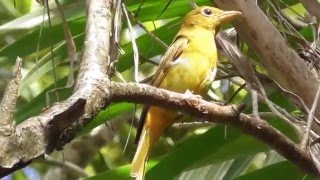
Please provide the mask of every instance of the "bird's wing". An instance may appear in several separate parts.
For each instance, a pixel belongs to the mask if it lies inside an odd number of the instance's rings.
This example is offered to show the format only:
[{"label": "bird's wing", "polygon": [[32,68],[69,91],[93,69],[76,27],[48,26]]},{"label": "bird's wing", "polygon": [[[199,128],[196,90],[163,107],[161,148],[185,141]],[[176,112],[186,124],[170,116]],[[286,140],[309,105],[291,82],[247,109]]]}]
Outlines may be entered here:
[{"label": "bird's wing", "polygon": [[158,87],[161,83],[163,79],[166,75],[166,73],[173,61],[174,62],[179,57],[188,43],[188,39],[186,37],[180,36],[176,38],[176,39],[168,49],[164,55],[154,75],[151,85]]},{"label": "bird's wing", "polygon": [[[167,73],[167,71],[172,63],[173,62],[181,55],[184,49],[187,45],[189,41],[186,37],[182,36],[178,36],[172,44],[171,44],[162,58],[160,63],[155,73],[151,82],[151,85],[158,87],[161,83]],[[139,123],[135,140],[135,143],[138,143],[145,121],[149,106],[144,106],[141,114]]]}]

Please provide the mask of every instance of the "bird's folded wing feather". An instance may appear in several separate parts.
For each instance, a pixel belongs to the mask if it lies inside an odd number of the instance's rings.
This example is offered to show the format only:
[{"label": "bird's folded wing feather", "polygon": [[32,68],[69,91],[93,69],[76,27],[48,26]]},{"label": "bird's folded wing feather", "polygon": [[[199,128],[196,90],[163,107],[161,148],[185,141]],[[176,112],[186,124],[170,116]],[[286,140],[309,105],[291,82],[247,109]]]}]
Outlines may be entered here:
[{"label": "bird's folded wing feather", "polygon": [[[155,73],[151,82],[151,86],[152,85],[156,87],[160,86],[160,85],[162,81],[165,77],[170,66],[175,60],[179,58],[179,57],[182,53],[184,49],[187,45],[189,40],[186,37],[182,36],[178,36],[172,44],[171,44],[166,52],[163,57]],[[141,133],[142,130],[144,125],[147,112],[148,112],[149,106],[144,106],[144,107],[141,114],[136,136],[135,140],[136,144],[139,141]]]},{"label": "bird's folded wing feather", "polygon": [[158,87],[161,83],[163,79],[166,75],[166,73],[173,61],[174,62],[179,57],[188,43],[188,39],[186,37],[180,36],[181,37],[177,37],[176,39],[168,49],[164,55],[154,75],[154,77],[151,83],[152,86]]}]

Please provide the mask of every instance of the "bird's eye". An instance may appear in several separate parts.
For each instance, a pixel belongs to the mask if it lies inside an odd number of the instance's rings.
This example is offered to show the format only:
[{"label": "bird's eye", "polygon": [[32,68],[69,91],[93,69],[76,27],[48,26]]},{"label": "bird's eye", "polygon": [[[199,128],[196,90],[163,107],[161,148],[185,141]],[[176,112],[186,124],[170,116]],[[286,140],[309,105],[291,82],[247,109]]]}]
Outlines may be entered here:
[{"label": "bird's eye", "polygon": [[209,9],[204,9],[204,11],[203,11],[205,15],[209,16],[212,15],[212,11]]}]

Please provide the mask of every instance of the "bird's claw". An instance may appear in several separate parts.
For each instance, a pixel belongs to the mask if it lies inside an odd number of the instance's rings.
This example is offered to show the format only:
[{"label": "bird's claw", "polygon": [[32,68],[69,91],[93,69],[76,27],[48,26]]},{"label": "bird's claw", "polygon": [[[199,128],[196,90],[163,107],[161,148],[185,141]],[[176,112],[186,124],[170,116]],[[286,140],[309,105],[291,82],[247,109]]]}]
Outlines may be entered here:
[{"label": "bird's claw", "polygon": [[192,91],[188,90],[185,90],[187,91],[183,94],[183,98],[186,99],[192,97],[196,97],[198,99],[202,99],[202,96],[201,96],[197,94],[193,94]]},{"label": "bird's claw", "polygon": [[183,95],[184,100],[185,99],[191,98],[195,99],[191,101],[194,102],[191,104],[198,104],[199,102],[202,98],[203,97],[197,94],[193,94],[190,90],[187,89],[185,93]]},{"label": "bird's claw", "polygon": [[210,100],[211,103],[221,106],[226,106],[230,103],[226,102],[225,102],[217,100]]},{"label": "bird's claw", "polygon": [[228,105],[227,102],[219,102],[215,101],[214,103],[220,106],[224,106]]}]

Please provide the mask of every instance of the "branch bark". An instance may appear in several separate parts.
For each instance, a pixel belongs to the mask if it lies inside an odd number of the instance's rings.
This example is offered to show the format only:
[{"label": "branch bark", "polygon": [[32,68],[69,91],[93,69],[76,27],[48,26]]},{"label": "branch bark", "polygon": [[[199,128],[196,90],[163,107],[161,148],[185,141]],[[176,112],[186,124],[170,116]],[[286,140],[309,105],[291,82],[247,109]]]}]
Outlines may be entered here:
[{"label": "branch bark", "polygon": [[[0,144],[3,146],[0,149],[0,177],[4,176],[14,171],[27,165],[34,159],[38,157],[42,157],[46,152],[49,153],[56,149],[61,149],[64,144],[72,139],[74,134],[73,131],[89,121],[99,110],[105,106],[104,100],[108,95],[108,83],[110,82],[107,75],[110,71],[110,64],[113,58],[108,56],[109,54],[112,25],[112,16],[111,9],[113,1],[109,0],[92,0],[87,2],[87,12],[88,10],[85,44],[82,61],[76,83],[75,90],[72,96],[65,101],[59,103],[41,113],[39,116],[29,118],[15,128],[14,132],[9,135],[0,135]],[[68,129],[75,122],[78,124],[72,130]]]},{"label": "branch bark", "polygon": [[14,123],[14,114],[18,97],[18,93],[20,82],[22,76],[21,73],[22,59],[18,57],[17,56],[15,68],[14,77],[9,83],[4,93],[4,95],[0,103],[0,135],[4,136],[8,136],[12,134],[14,131],[15,124]]},{"label": "branch bark", "polygon": [[146,103],[150,105],[156,105],[170,109],[179,110],[189,114],[211,122],[224,124],[233,126],[241,130],[245,133],[253,136],[265,143],[306,172],[316,175],[320,175],[311,157],[307,152],[300,148],[288,138],[263,120],[258,120],[250,116],[240,113],[242,106],[229,105],[227,106],[222,106],[200,99],[194,95],[187,97],[185,95],[156,88],[148,85],[129,83],[111,83],[111,101],[116,102],[121,102],[123,101],[139,103]]},{"label": "branch bark", "polygon": [[[220,8],[228,10],[240,10],[243,14],[243,18],[239,19],[233,23],[235,27],[242,37],[248,42],[251,47],[261,58],[263,64],[271,78],[286,91],[293,93],[302,99],[305,104],[310,108],[312,104],[317,91],[317,89],[319,82],[296,52],[288,46],[284,38],[263,12],[253,0],[231,0],[227,1],[221,0],[213,0]],[[316,125],[313,129],[320,133],[320,126]],[[320,109],[318,109],[315,116],[320,119]]]}]

